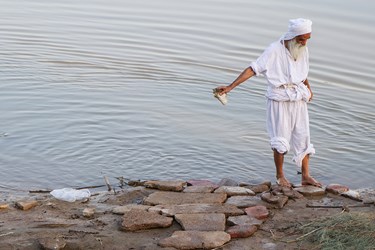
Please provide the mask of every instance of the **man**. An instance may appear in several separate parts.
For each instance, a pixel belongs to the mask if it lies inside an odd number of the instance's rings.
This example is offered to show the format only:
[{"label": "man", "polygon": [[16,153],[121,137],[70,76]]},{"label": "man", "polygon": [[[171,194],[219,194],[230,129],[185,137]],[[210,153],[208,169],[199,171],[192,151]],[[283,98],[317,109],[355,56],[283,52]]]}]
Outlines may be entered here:
[{"label": "man", "polygon": [[271,44],[256,61],[251,63],[237,78],[234,82],[227,86],[221,86],[216,89],[219,95],[226,94],[240,84],[252,77],[262,75],[266,78],[268,85],[266,96],[267,98],[267,130],[270,138],[270,142],[273,152],[276,169],[276,173],[277,183],[282,186],[291,187],[291,183],[285,177],[283,171],[284,155],[291,150],[295,153],[293,160],[302,171],[302,185],[312,185],[320,187],[323,186],[309,174],[309,156],[315,153],[313,146],[310,142],[309,119],[307,107],[307,102],[311,100],[313,95],[307,78],[309,67],[309,57],[308,50],[306,45],[311,36],[311,31],[312,21],[305,19],[299,18],[289,20],[288,32],[279,40]]}]

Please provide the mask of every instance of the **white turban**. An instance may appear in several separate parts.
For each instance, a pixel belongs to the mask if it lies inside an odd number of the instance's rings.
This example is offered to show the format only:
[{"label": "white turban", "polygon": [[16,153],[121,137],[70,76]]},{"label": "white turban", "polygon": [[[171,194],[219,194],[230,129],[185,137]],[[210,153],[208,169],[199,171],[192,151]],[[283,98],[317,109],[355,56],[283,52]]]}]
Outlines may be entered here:
[{"label": "white turban", "polygon": [[311,33],[311,31],[312,21],[307,19],[299,18],[297,19],[290,19],[289,21],[288,32],[283,36],[283,40],[290,40],[297,36],[304,34]]}]

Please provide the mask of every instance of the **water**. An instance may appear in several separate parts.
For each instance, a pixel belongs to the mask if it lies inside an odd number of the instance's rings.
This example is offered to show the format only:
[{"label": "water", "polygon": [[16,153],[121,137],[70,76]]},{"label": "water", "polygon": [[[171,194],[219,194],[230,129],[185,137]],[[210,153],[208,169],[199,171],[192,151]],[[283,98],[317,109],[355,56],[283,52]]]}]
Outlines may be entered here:
[{"label": "water", "polygon": [[[131,179],[179,179],[202,178],[217,181],[224,177],[251,182],[274,180],[275,171],[265,127],[265,79],[254,77],[230,93],[228,106],[223,106],[212,96],[211,89],[219,85],[228,84],[272,42],[279,38],[286,31],[289,18],[305,17],[313,20],[313,33],[309,45],[311,60],[309,79],[314,92],[314,101],[310,104],[311,134],[317,153],[311,160],[311,173],[324,183],[343,183],[353,188],[374,187],[375,137],[374,88],[375,50],[374,46],[375,2],[369,0],[303,1],[249,1],[197,0],[185,1],[163,0],[98,0],[66,1],[28,0],[10,1],[0,0],[0,170],[0,190],[26,190],[40,188],[59,188],[103,184],[103,175],[108,176],[113,184],[119,176]],[[299,178],[288,154],[285,166],[287,176],[292,182],[299,183]]]}]

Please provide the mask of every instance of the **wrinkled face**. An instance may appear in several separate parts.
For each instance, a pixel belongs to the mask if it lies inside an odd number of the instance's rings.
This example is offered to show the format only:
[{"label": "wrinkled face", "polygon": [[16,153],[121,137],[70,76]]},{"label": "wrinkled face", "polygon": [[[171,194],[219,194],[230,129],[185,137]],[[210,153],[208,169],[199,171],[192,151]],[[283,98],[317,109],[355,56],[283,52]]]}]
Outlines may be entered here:
[{"label": "wrinkled face", "polygon": [[296,43],[301,45],[304,46],[307,44],[308,39],[312,38],[311,37],[311,33],[306,33],[308,34],[303,34],[296,37],[295,36],[296,42]]}]

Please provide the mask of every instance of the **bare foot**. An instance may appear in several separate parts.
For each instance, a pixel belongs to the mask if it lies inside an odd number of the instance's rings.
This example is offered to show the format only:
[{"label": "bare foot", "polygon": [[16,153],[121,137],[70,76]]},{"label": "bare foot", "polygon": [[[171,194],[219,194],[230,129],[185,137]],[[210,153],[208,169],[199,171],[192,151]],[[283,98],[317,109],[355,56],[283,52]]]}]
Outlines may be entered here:
[{"label": "bare foot", "polygon": [[276,182],[277,184],[283,187],[286,187],[291,188],[292,186],[288,180],[284,177],[280,177],[282,178],[278,178]]},{"label": "bare foot", "polygon": [[303,177],[302,180],[301,184],[304,185],[310,185],[318,187],[322,187],[322,184],[313,178],[314,177],[309,176],[307,177]]}]

